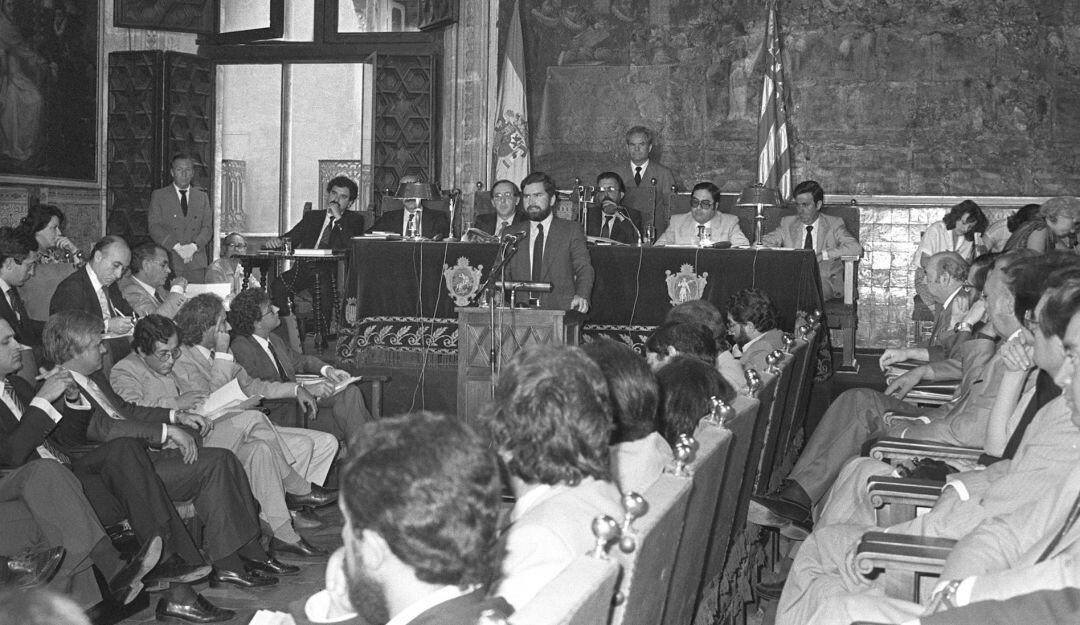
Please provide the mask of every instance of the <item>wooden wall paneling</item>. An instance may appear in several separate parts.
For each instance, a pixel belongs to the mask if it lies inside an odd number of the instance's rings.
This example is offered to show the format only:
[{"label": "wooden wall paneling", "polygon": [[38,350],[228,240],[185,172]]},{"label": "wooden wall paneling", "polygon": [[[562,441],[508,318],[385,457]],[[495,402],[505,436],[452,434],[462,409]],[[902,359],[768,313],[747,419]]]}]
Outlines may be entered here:
[{"label": "wooden wall paneling", "polygon": [[387,188],[395,189],[401,177],[408,174],[418,175],[425,181],[438,181],[438,169],[436,159],[438,153],[436,111],[437,57],[430,54],[408,55],[387,55],[375,55],[375,97],[373,127],[373,179],[376,198]]}]

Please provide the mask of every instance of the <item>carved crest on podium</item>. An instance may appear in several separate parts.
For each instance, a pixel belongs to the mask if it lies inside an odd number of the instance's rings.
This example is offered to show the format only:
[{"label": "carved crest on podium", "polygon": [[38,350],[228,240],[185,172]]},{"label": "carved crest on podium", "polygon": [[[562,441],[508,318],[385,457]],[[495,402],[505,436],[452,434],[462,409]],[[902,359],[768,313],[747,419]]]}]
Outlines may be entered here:
[{"label": "carved crest on podium", "polygon": [[445,265],[443,274],[446,287],[455,300],[457,306],[468,306],[480,288],[483,265],[473,268],[466,257],[459,257],[456,266]]},{"label": "carved crest on podium", "polygon": [[683,264],[679,272],[674,274],[669,270],[665,270],[667,288],[672,306],[676,306],[690,300],[701,299],[702,295],[707,284],[708,272],[703,272],[700,277],[693,271],[693,267],[689,264]]}]

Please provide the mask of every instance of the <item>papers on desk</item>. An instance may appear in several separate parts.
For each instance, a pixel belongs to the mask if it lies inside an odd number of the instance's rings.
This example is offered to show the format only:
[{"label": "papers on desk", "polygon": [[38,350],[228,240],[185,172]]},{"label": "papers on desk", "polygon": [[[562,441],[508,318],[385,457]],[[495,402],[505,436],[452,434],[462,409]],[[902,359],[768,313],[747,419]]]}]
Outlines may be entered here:
[{"label": "papers on desk", "polygon": [[213,421],[223,418],[254,407],[258,404],[262,397],[258,395],[249,397],[242,391],[237,380],[234,379],[210,394],[205,400],[199,411],[203,416]]},{"label": "papers on desk", "polygon": [[[323,381],[329,382],[329,380],[320,375],[310,374],[299,374],[295,376],[297,382],[306,388]],[[331,396],[336,395],[355,382],[362,380],[362,376],[353,376],[333,385],[333,389]]]},{"label": "papers on desk", "polygon": [[609,238],[597,236],[592,236],[590,235],[586,237],[588,243],[600,245],[625,246],[626,244],[616,240]]},{"label": "papers on desk", "polygon": [[329,256],[333,255],[334,250],[330,249],[295,249],[292,256],[308,256],[312,257]]},{"label": "papers on desk", "polygon": [[359,236],[350,237],[353,239],[370,240],[385,240],[395,235],[391,233],[379,231],[373,231],[373,232]]}]

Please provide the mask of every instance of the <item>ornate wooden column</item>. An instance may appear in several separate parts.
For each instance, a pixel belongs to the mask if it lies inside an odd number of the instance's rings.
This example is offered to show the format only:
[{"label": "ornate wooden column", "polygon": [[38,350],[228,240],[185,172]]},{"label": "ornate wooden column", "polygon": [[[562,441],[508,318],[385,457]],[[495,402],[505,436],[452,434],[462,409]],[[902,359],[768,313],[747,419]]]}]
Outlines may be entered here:
[{"label": "ornate wooden column", "polygon": [[442,122],[442,162],[440,183],[443,189],[459,188],[463,191],[459,211],[463,217],[471,219],[477,182],[482,182],[486,191],[491,184],[493,117],[497,96],[498,33],[497,28],[498,3],[487,0],[460,0],[460,19],[445,32],[444,43]]}]

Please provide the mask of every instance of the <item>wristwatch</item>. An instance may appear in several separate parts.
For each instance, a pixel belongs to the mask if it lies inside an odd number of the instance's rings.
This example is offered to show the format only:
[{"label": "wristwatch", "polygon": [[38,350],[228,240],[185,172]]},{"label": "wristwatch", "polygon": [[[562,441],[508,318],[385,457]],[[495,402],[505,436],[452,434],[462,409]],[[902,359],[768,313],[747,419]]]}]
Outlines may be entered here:
[{"label": "wristwatch", "polygon": [[953,327],[954,332],[970,332],[972,329],[972,324],[968,323],[962,321],[955,324],[954,329]]}]

